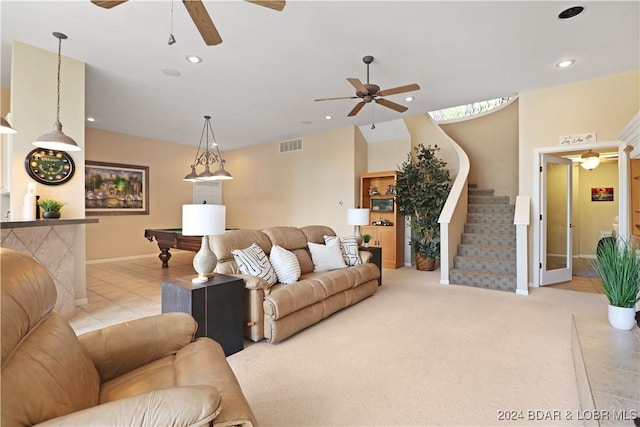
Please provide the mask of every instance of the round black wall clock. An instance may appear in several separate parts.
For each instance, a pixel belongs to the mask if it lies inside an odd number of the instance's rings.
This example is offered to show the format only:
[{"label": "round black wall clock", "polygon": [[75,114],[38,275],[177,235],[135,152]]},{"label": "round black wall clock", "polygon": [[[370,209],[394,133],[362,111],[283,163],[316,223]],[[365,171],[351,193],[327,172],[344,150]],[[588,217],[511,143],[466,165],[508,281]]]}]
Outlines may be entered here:
[{"label": "round black wall clock", "polygon": [[67,182],[74,175],[75,169],[75,165],[72,159],[67,152],[40,148],[36,148],[29,153],[25,159],[25,168],[29,175],[35,180],[46,185],[58,185]]}]

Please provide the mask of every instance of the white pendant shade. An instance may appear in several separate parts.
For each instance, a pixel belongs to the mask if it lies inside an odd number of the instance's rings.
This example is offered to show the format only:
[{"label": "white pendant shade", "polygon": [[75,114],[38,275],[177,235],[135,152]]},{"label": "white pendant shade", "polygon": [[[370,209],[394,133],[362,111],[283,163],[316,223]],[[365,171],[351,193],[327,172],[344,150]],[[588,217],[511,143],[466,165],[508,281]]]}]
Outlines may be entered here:
[{"label": "white pendant shade", "polygon": [[60,151],[81,151],[81,149],[73,139],[65,135],[62,131],[62,125],[58,120],[54,124],[54,130],[37,138],[32,144],[35,146],[42,148]]},{"label": "white pendant shade", "polygon": [[0,116],[0,134],[15,134],[17,131],[13,129],[9,122],[4,118]]}]

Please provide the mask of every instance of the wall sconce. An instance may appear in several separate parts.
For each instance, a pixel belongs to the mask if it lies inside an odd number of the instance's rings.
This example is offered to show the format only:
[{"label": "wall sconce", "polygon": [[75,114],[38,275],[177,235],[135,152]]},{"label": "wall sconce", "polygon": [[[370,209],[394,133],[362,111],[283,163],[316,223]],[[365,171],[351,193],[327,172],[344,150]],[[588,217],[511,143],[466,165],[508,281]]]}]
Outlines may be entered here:
[{"label": "wall sconce", "polygon": [[214,235],[223,235],[225,232],[225,224],[226,208],[224,205],[202,204],[190,204],[182,206],[182,235],[187,236],[202,236],[201,247],[194,257],[193,262],[194,269],[199,275],[191,280],[194,283],[202,283],[206,282],[214,275],[214,271],[218,261],[216,256],[211,249],[209,241],[209,236]]},{"label": "wall sconce", "polygon": [[586,153],[582,154],[581,158],[582,160],[581,165],[584,169],[589,170],[593,170],[598,166],[600,162],[600,158],[599,154],[594,152],[590,148]]},{"label": "wall sconce", "polygon": [[[199,144],[193,164],[191,166],[191,172],[182,179],[193,182],[200,181],[229,180],[234,178],[224,169],[225,160],[221,156],[210,122],[211,116],[204,116],[205,122]],[[213,174],[210,170],[210,165],[214,165],[215,163],[219,163],[219,169]],[[212,147],[215,147],[215,152],[209,150],[209,135],[210,133],[213,141]],[[199,174],[195,171],[198,165],[205,165],[205,170]],[[205,151],[201,153],[201,147],[205,140]]]},{"label": "wall sconce", "polygon": [[347,220],[349,225],[354,225],[354,234],[357,240],[358,245],[362,245],[362,236],[360,230],[360,225],[369,225],[369,209],[363,208],[357,208],[353,209],[348,209],[348,216]]},{"label": "wall sconce", "polygon": [[62,125],[60,121],[60,81],[61,59],[61,43],[63,39],[67,39],[67,35],[57,32],[52,33],[58,40],[58,54],[57,77],[57,105],[56,120],[54,123],[54,128],[51,132],[44,134],[37,138],[32,144],[37,147],[60,151],[78,151],[83,150],[73,139],[62,132]]}]

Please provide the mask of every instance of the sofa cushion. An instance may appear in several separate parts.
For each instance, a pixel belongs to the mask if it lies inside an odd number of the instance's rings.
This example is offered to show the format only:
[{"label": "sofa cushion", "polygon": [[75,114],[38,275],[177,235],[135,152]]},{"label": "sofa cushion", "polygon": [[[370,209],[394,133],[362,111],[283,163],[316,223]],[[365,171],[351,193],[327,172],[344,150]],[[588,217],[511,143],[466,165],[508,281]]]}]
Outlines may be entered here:
[{"label": "sofa cushion", "polygon": [[[298,259],[298,263],[301,270],[301,274],[312,272],[314,268],[313,264],[307,245],[307,238],[300,228],[288,226],[275,226],[263,230],[264,234],[268,237],[273,245],[277,245],[294,253]],[[322,243],[322,240],[316,243]]]},{"label": "sofa cushion", "polygon": [[339,241],[336,239],[326,244],[319,244],[311,242],[308,242],[308,246],[310,251],[314,266],[314,271],[320,272],[338,269],[342,269],[346,267],[340,248]]},{"label": "sofa cushion", "polygon": [[359,253],[357,238],[354,236],[347,236],[341,237],[325,235],[323,237],[326,244],[334,240],[339,240],[342,255],[345,262],[348,266],[352,266],[357,265],[362,263]]},{"label": "sofa cushion", "polygon": [[336,236],[334,230],[329,227],[322,225],[311,225],[309,226],[300,227],[300,231],[305,235],[307,242],[311,242],[320,244],[324,243],[324,236],[327,235],[332,236]]},{"label": "sofa cushion", "polygon": [[271,249],[271,253],[269,259],[276,273],[279,282],[283,284],[291,284],[296,282],[300,276],[301,272],[297,257],[294,253],[283,248],[275,244]]},{"label": "sofa cushion", "polygon": [[240,271],[243,274],[247,274],[265,279],[269,284],[273,284],[277,282],[277,277],[268,257],[258,244],[253,243],[248,248],[231,250]]},{"label": "sofa cushion", "polygon": [[236,249],[245,248],[254,243],[260,246],[265,253],[269,255],[272,244],[269,237],[259,230],[243,229],[225,231],[225,235],[216,235],[209,238],[211,248],[218,258],[218,263],[215,270],[216,273],[227,274],[235,274],[240,273],[234,257],[231,252]]}]

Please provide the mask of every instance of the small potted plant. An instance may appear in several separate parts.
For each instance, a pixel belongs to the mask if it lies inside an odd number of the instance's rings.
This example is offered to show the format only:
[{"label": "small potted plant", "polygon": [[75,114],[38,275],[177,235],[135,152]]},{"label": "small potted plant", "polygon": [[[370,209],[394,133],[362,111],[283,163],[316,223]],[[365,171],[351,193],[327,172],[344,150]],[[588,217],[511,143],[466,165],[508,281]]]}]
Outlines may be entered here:
[{"label": "small potted plant", "polygon": [[633,244],[622,238],[611,237],[602,239],[598,244],[596,252],[596,258],[592,264],[602,282],[603,289],[609,302],[608,313],[609,323],[615,328],[625,330],[631,330],[635,322],[635,305],[640,299],[640,253],[637,244]]},{"label": "small potted plant", "polygon": [[43,218],[49,219],[53,219],[60,218],[60,210],[64,204],[64,203],[58,201],[53,199],[44,199],[39,201],[39,205],[43,210]]},{"label": "small potted plant", "polygon": [[364,247],[369,247],[369,242],[371,238],[371,235],[367,234],[365,234],[361,237],[363,237]]}]

